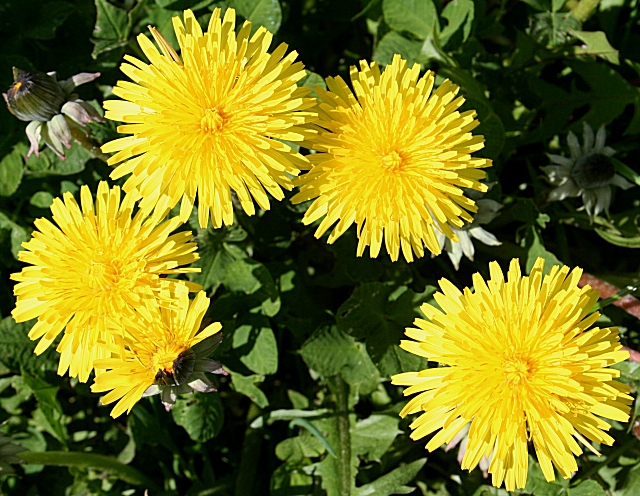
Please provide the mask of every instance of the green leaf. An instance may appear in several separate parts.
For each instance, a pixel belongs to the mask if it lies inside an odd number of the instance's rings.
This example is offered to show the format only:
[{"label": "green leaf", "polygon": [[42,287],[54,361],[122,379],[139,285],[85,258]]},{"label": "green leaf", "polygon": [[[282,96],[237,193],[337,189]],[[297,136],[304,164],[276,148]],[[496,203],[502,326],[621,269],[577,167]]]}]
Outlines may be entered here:
[{"label": "green leaf", "polygon": [[280,302],[279,293],[272,277],[268,270],[263,264],[251,259],[241,259],[229,264],[226,268],[223,278],[223,284],[231,291],[243,292],[254,297],[260,306],[263,314],[271,317],[277,314],[280,308]]},{"label": "green leaf", "polygon": [[419,309],[420,305],[430,299],[436,288],[427,286],[424,293],[417,293],[402,286],[394,290],[392,286],[376,282],[363,284],[354,290],[351,296],[337,311],[336,320],[340,330],[357,338],[364,338],[369,355],[383,376],[387,377],[404,371],[417,370],[426,367],[426,361],[399,348],[399,343],[405,327],[411,324],[415,318],[421,316]]},{"label": "green leaf", "polygon": [[32,172],[34,176],[59,175],[61,176],[77,174],[85,169],[85,165],[92,157],[88,151],[76,143],[72,142],[71,148],[65,152],[65,160],[59,159],[48,147],[40,153],[40,157],[31,156],[26,162],[27,169]]},{"label": "green leaf", "polygon": [[133,467],[124,464],[111,457],[102,455],[84,452],[73,452],[51,451],[42,453],[34,452],[24,452],[17,455],[29,464],[38,464],[52,466],[58,466],[84,468],[91,468],[103,471],[125,482],[138,486],[142,486],[155,492],[159,490],[154,482]]},{"label": "green leaf", "polygon": [[92,41],[95,45],[91,56],[95,59],[103,53],[125,46],[128,42],[129,35],[132,25],[131,19],[127,11],[116,7],[105,0],[94,0],[96,8],[96,19],[92,37]]},{"label": "green leaf", "polygon": [[226,270],[231,264],[242,257],[243,253],[230,244],[230,241],[242,241],[246,236],[246,232],[234,225],[231,227],[213,230],[214,229],[198,229],[198,233],[195,239],[198,245],[198,251],[200,258],[191,266],[200,268],[201,272],[190,275],[190,280],[203,286],[203,289],[215,293],[218,288],[223,281]]},{"label": "green leaf", "polygon": [[31,198],[29,203],[36,207],[45,209],[50,207],[54,199],[53,195],[51,193],[44,191],[39,191],[34,194]]},{"label": "green leaf", "polygon": [[265,408],[269,405],[269,401],[263,391],[256,386],[265,380],[263,375],[256,375],[244,376],[230,370],[226,366],[226,370],[230,373],[232,381],[231,382],[231,387],[237,392],[246,396],[252,400],[255,404],[261,408]]},{"label": "green leaf", "polygon": [[632,470],[630,470],[623,487],[620,492],[616,491],[616,494],[620,496],[637,496],[640,492],[640,465],[636,465]]},{"label": "green leaf", "polygon": [[571,30],[571,34],[583,42],[584,42],[585,46],[575,47],[574,53],[577,55],[594,55],[616,65],[619,65],[619,52],[610,45],[605,33],[601,31],[591,32],[576,30]]},{"label": "green leaf", "polygon": [[57,398],[58,387],[53,386],[38,376],[30,374],[22,369],[22,376],[26,384],[32,391],[38,402],[38,408],[33,413],[33,419],[36,425],[53,436],[66,448],[68,444],[69,435],[64,421],[62,408]]},{"label": "green leaf", "polygon": [[11,252],[16,260],[18,252],[22,250],[22,243],[28,241],[30,236],[25,228],[12,221],[4,214],[0,211],[0,229],[10,230]]},{"label": "green leaf", "polygon": [[0,362],[13,372],[18,373],[23,369],[32,372],[39,370],[57,370],[57,362],[54,347],[51,347],[39,356],[34,354],[34,350],[37,343],[28,338],[28,332],[35,322],[35,320],[23,323],[16,323],[12,317],[7,317],[0,322]]},{"label": "green leaf", "polygon": [[231,0],[228,4],[236,9],[238,14],[253,23],[253,29],[263,26],[273,34],[277,32],[282,22],[282,10],[278,0]]},{"label": "green leaf", "polygon": [[309,367],[325,377],[341,374],[344,379],[349,385],[357,387],[361,394],[368,394],[376,389],[379,377],[378,371],[373,364],[363,344],[355,341],[352,337],[345,334],[336,326],[324,326],[319,329],[305,342],[300,350],[301,357]]},{"label": "green leaf", "polygon": [[557,47],[568,43],[571,39],[571,31],[581,29],[581,23],[569,13],[558,13],[547,12],[534,15],[531,18],[531,26],[528,32],[535,40],[549,48]]},{"label": "green leaf", "polygon": [[418,58],[420,54],[423,42],[410,40],[404,37],[396,31],[391,31],[384,36],[377,44],[373,53],[373,60],[383,66],[387,65],[391,63],[395,54],[399,54],[404,59],[408,61],[409,65],[413,64]]},{"label": "green leaf", "polygon": [[23,143],[19,143],[14,147],[12,151],[3,158],[0,162],[0,196],[9,196],[13,195],[20,185],[24,171],[24,165],[23,158],[27,148]]},{"label": "green leaf", "polygon": [[423,40],[430,35],[434,27],[438,22],[436,8],[431,0],[383,0],[382,8],[385,22],[393,29],[400,32],[405,31],[410,33]]},{"label": "green leaf", "polygon": [[425,464],[428,459],[424,458],[407,464],[402,465],[372,482],[359,487],[354,491],[354,496],[388,496],[394,494],[411,494],[415,489],[404,485],[411,482]]},{"label": "green leaf", "polygon": [[543,271],[545,275],[550,271],[552,266],[555,265],[561,266],[563,265],[554,254],[546,250],[542,241],[539,229],[535,226],[530,226],[525,237],[525,245],[528,249],[527,259],[525,268],[526,274],[530,273],[535,263],[538,258],[543,258],[545,262]]},{"label": "green leaf", "polygon": [[275,447],[275,453],[278,458],[283,461],[292,461],[301,460],[305,458],[319,457],[326,451],[326,447],[314,436],[307,432],[303,432],[301,435],[283,440]]},{"label": "green leaf", "polygon": [[640,174],[639,174],[628,166],[619,160],[612,157],[609,158],[613,163],[615,167],[615,171],[631,182],[635,184],[640,186]]},{"label": "green leaf", "polygon": [[263,375],[267,375],[276,373],[278,366],[278,349],[276,339],[268,319],[262,315],[250,314],[244,317],[247,322],[238,321],[239,325],[234,332],[233,337],[233,347],[243,363],[252,371]]},{"label": "green leaf", "polygon": [[301,80],[297,83],[299,87],[306,86],[311,87],[311,91],[310,95],[318,99],[318,96],[313,89],[318,86],[326,90],[326,83],[323,77],[316,73],[308,70],[306,70],[306,76]]},{"label": "green leaf", "polygon": [[591,91],[582,91],[574,87],[570,92],[536,78],[530,78],[530,87],[541,99],[539,110],[544,116],[537,128],[523,136],[520,144],[531,143],[548,138],[556,134],[560,134],[568,123],[573,112],[588,105],[589,109],[583,118],[571,125],[573,131],[582,132],[584,120],[595,128],[602,124],[607,125],[620,115],[628,105],[634,104],[634,117],[625,131],[625,135],[640,132],[640,89],[631,85],[616,71],[605,64],[599,64],[578,60],[567,60],[566,63],[591,87]]},{"label": "green leaf", "polygon": [[171,411],[174,421],[185,429],[191,439],[200,442],[204,442],[215,437],[220,431],[224,422],[224,410],[219,396],[216,392],[206,393],[201,393],[195,392],[192,397],[184,398],[178,398],[175,405]]},{"label": "green leaf", "polygon": [[442,16],[448,20],[448,25],[442,29],[440,36],[440,42],[444,47],[458,31],[462,27],[461,45],[467,40],[470,34],[473,23],[475,7],[473,0],[457,0],[448,3],[442,12]]},{"label": "green leaf", "polygon": [[565,492],[565,486],[555,481],[547,482],[537,461],[533,457],[529,456],[529,465],[526,485],[524,490],[525,494],[530,494],[538,496],[558,496]]},{"label": "green leaf", "polygon": [[569,496],[607,496],[607,494],[600,484],[593,480],[588,480],[582,482],[575,487],[569,488],[567,492]]},{"label": "green leaf", "polygon": [[315,437],[331,456],[336,457],[335,451],[327,439],[312,423],[307,420],[303,418],[297,418],[290,421],[289,427],[299,426],[304,428]]},{"label": "green leaf", "polygon": [[351,433],[352,450],[366,461],[373,461],[380,462],[382,456],[387,452],[397,435],[403,433],[398,428],[400,417],[394,412],[389,414],[372,414],[367,418],[357,422],[355,427]]}]

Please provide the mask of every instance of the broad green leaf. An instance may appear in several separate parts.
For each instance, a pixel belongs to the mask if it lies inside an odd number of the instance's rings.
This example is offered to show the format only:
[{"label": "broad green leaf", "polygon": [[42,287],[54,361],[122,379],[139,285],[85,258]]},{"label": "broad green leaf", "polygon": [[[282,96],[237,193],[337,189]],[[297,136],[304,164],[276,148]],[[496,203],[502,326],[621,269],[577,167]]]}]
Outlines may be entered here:
[{"label": "broad green leaf", "polygon": [[572,30],[571,33],[585,44],[584,46],[574,48],[577,55],[594,55],[614,64],[619,65],[619,52],[610,45],[605,33],[601,31],[591,32],[576,30]]},{"label": "broad green leaf", "polygon": [[240,360],[252,371],[263,375],[267,375],[276,373],[278,366],[278,349],[276,339],[268,319],[262,315],[250,314],[244,318],[245,322],[241,320],[233,335],[233,347],[236,353],[240,356]]},{"label": "broad green leaf", "polygon": [[297,418],[290,421],[289,427],[292,428],[295,426],[299,426],[304,428],[317,439],[324,448],[331,456],[336,457],[335,451],[325,436],[319,431],[317,427],[307,420],[303,418]]},{"label": "broad green leaf", "polygon": [[574,111],[579,108],[590,107],[584,117],[571,126],[575,132],[581,133],[584,120],[595,128],[603,124],[607,125],[620,115],[630,103],[634,106],[634,117],[625,131],[625,135],[640,132],[640,90],[632,86],[617,72],[605,64],[599,64],[578,60],[567,60],[566,64],[572,68],[590,87],[591,91],[583,91],[575,87],[570,92],[535,77],[531,78],[529,83],[531,90],[539,96],[541,101],[538,110],[544,116],[536,128],[528,132],[519,140],[519,144],[533,143],[563,133]]},{"label": "broad green leaf", "polygon": [[569,496],[607,496],[607,494],[600,484],[594,480],[586,480],[574,487],[569,488],[567,492]]},{"label": "broad green leaf", "polygon": [[230,0],[229,5],[237,10],[237,13],[253,23],[253,29],[263,26],[273,34],[277,32],[282,22],[282,10],[278,0]]},{"label": "broad green leaf", "polygon": [[304,472],[308,467],[307,462],[298,460],[284,463],[277,468],[273,473],[271,477],[270,488],[270,496],[282,496],[309,495],[313,494],[314,488],[318,484],[314,480],[313,476]]},{"label": "broad green leaf", "polygon": [[29,240],[29,235],[26,229],[23,227],[10,220],[4,213],[0,212],[0,230],[9,230],[10,234],[11,252],[16,260],[18,252],[22,250],[22,243]]},{"label": "broad green leaf", "polygon": [[419,58],[423,44],[423,42],[410,40],[395,31],[390,31],[380,40],[376,46],[372,57],[374,61],[383,66],[390,64],[392,62],[394,55],[398,54],[411,65]]},{"label": "broad green leaf", "polygon": [[287,395],[292,404],[295,409],[301,409],[303,410],[309,407],[309,399],[304,395],[292,389],[287,389]]},{"label": "broad green leaf", "polygon": [[51,451],[42,453],[34,452],[24,452],[17,455],[29,464],[39,464],[51,466],[77,467],[80,468],[92,468],[103,471],[127,483],[157,491],[157,485],[150,479],[133,467],[124,464],[111,457],[92,453],[82,452],[73,452]]},{"label": "broad green leaf", "polygon": [[200,442],[204,442],[215,437],[221,430],[224,420],[224,410],[219,396],[217,392],[205,393],[200,393],[196,392],[190,397],[179,397],[171,411],[174,421],[185,429],[191,439]]},{"label": "broad green leaf", "polygon": [[560,483],[557,481],[547,482],[537,461],[533,457],[529,456],[529,465],[526,486],[524,490],[525,494],[530,494],[538,496],[558,496],[561,494],[565,493],[565,485]]},{"label": "broad green leaf", "polygon": [[385,22],[393,29],[400,32],[405,31],[410,33],[421,39],[427,38],[431,33],[434,27],[438,22],[436,10],[432,0],[383,0],[382,6]]},{"label": "broad green leaf", "polygon": [[14,147],[12,151],[3,158],[0,162],[0,196],[11,196],[18,188],[21,182],[24,171],[24,160],[23,162],[24,153],[27,147],[22,143],[20,143]]},{"label": "broad green leaf", "polygon": [[383,376],[387,377],[404,371],[419,370],[426,367],[426,361],[399,348],[399,343],[405,328],[410,325],[416,317],[421,317],[419,306],[430,298],[435,289],[429,285],[423,293],[416,293],[403,286],[395,289],[383,283],[372,282],[363,284],[356,289],[351,296],[338,310],[336,318],[339,329],[357,338],[365,339],[368,354]]},{"label": "broad green leaf", "polygon": [[28,332],[36,321],[31,321],[23,323],[16,323],[12,317],[7,317],[0,322],[0,362],[12,371],[18,373],[22,369],[33,372],[40,370],[57,370],[57,357],[53,346],[48,349],[42,354],[38,356],[34,354],[34,350],[37,343],[31,340],[27,337]]},{"label": "broad green leaf", "polygon": [[300,351],[302,357],[309,367],[325,377],[341,374],[344,379],[349,385],[358,387],[361,394],[368,394],[376,389],[379,377],[378,372],[371,360],[363,344],[355,341],[352,337],[345,334],[335,326],[326,326],[319,329],[305,342]]},{"label": "broad green leaf", "polygon": [[310,433],[303,431],[300,435],[280,441],[275,449],[275,453],[278,458],[283,461],[295,461],[305,458],[320,457],[326,450],[317,438]]},{"label": "broad green leaf", "polygon": [[640,494],[640,465],[635,465],[629,472],[623,487],[620,491],[615,493],[620,496],[635,496]]},{"label": "broad green leaf", "polygon": [[226,268],[223,278],[223,283],[230,291],[243,292],[254,297],[260,306],[263,314],[271,317],[277,314],[280,308],[280,300],[278,291],[271,275],[268,270],[263,264],[251,259],[241,259],[229,264]]},{"label": "broad green leaf", "polygon": [[407,464],[402,465],[372,482],[359,487],[354,491],[354,496],[387,496],[395,494],[409,494],[414,492],[414,488],[405,486],[413,480],[427,461],[426,457]]},{"label": "broad green leaf", "polygon": [[640,248],[640,236],[626,237],[603,230],[604,229],[594,228],[595,232],[603,239],[608,242],[616,246],[627,248]]},{"label": "broad green leaf", "polygon": [[323,77],[316,73],[308,70],[306,70],[306,76],[296,84],[301,87],[304,86],[308,86],[311,90],[310,95],[318,99],[318,96],[313,89],[318,86],[326,90],[326,83]]},{"label": "broad green leaf", "polygon": [[129,35],[131,28],[131,21],[128,12],[113,5],[106,0],[94,0],[96,8],[96,19],[92,37],[92,41],[95,45],[91,56],[95,59],[103,53],[125,46],[128,42]]},{"label": "broad green leaf", "polygon": [[46,148],[40,153],[40,157],[31,156],[26,162],[27,169],[32,172],[34,176],[59,175],[72,175],[81,172],[85,169],[85,165],[92,157],[88,151],[73,141],[70,149],[65,151],[65,160],[62,160],[53,153],[50,149]]},{"label": "broad green leaf", "polygon": [[557,47],[568,43],[571,39],[571,31],[581,29],[581,23],[569,13],[560,13],[546,12],[532,16],[531,21],[531,25],[528,32],[535,40],[549,48]]},{"label": "broad green leaf", "polygon": [[231,374],[231,386],[235,391],[248,397],[261,408],[265,408],[269,405],[269,401],[264,393],[257,385],[264,381],[264,376],[260,375],[256,375],[244,376],[238,373],[232,371],[227,368],[225,369]]},{"label": "broad green leaf", "polygon": [[198,233],[195,240],[198,245],[198,251],[200,258],[191,266],[200,268],[201,272],[190,275],[190,280],[203,286],[203,289],[214,294],[223,281],[226,269],[234,262],[240,259],[243,254],[233,247],[228,243],[231,239],[240,241],[246,237],[246,232],[234,225],[234,226],[215,230],[211,229],[198,229]]},{"label": "broad green leaf", "polygon": [[29,203],[34,206],[41,208],[49,208],[52,203],[54,198],[52,194],[48,192],[44,191],[39,191],[34,194],[31,198]]},{"label": "broad green leaf", "polygon": [[539,11],[546,11],[551,10],[551,7],[550,0],[523,0],[523,2],[529,5],[535,9]]},{"label": "broad green leaf", "polygon": [[372,414],[367,418],[357,422],[351,433],[352,449],[366,461],[375,461],[380,462],[381,457],[385,454],[398,434],[403,434],[398,428],[400,419],[397,413],[393,412],[388,414]]},{"label": "broad green leaf", "polygon": [[448,3],[442,12],[442,16],[448,20],[448,24],[442,30],[440,37],[440,42],[444,47],[460,28],[462,28],[461,43],[464,43],[469,37],[473,23],[475,7],[473,0],[457,0]]}]

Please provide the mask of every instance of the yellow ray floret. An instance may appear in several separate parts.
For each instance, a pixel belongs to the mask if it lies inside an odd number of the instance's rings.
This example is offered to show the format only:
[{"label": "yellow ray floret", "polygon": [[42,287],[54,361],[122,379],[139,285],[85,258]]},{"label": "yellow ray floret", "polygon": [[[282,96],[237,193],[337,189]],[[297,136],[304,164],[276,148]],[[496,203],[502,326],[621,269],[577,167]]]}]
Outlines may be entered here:
[{"label": "yellow ray floret", "polygon": [[548,482],[555,479],[554,466],[563,478],[568,478],[578,469],[575,458],[583,453],[578,441],[593,449],[586,440],[611,445],[614,439],[605,432],[611,427],[601,417],[623,422],[629,420],[629,387],[615,380],[620,371],[608,367],[629,357],[628,352],[621,349],[617,328],[591,328],[600,314],[588,314],[600,295],[588,286],[578,288],[582,270],[555,266],[543,277],[544,260],[538,258],[529,277],[521,276],[518,260],[510,263],[507,282],[497,262],[490,263],[491,280],[485,282],[478,273],[473,276],[474,292],[467,288],[462,293],[444,278],[440,282],[441,291],[434,296],[440,309],[424,303],[422,310],[428,320],[416,319],[417,328],[407,328],[406,333],[412,340],[402,341],[401,347],[443,366],[394,376],[392,383],[406,386],[405,395],[419,393],[404,407],[401,416],[423,412],[411,425],[413,440],[435,433],[426,446],[431,451],[448,442],[463,428],[470,424],[467,447],[461,467],[471,470],[485,457],[491,456],[490,471],[494,487],[500,487],[504,481],[507,491],[525,487],[528,467],[527,440],[532,440],[542,470]]},{"label": "yellow ray floret", "polygon": [[140,210],[133,216],[136,199],[135,195],[130,194],[121,199],[120,187],[109,188],[106,182],[101,182],[94,202],[88,186],[81,187],[81,203],[80,207],[71,193],[65,193],[62,199],[56,198],[51,207],[53,222],[43,218],[36,220],[32,239],[22,245],[25,250],[18,253],[19,260],[28,264],[21,272],[12,274],[11,278],[19,283],[14,287],[17,303],[12,315],[18,323],[38,318],[28,336],[33,340],[40,340],[34,352],[41,354],[63,330],[64,335],[57,348],[61,354],[58,373],[62,375],[68,371],[72,377],[78,376],[83,383],[87,380],[95,359],[104,356],[104,347],[120,329],[119,318],[130,313],[146,299],[156,300],[161,290],[186,285],[195,291],[201,288],[197,285],[160,276],[180,273],[197,272],[201,269],[180,267],[198,260],[197,245],[191,242],[191,232],[171,233],[183,223],[176,217],[162,221],[169,208],[160,204],[150,217]]},{"label": "yellow ray floret", "polygon": [[193,301],[189,300],[187,292],[178,290],[173,307],[164,308],[149,304],[139,309],[134,317],[127,318],[124,335],[111,348],[113,354],[111,358],[96,360],[96,368],[109,370],[97,376],[91,388],[93,392],[109,392],[100,401],[105,405],[118,401],[110,414],[115,418],[125,412],[129,412],[153,384],[159,371],[173,371],[176,361],[181,354],[196,344],[218,332],[221,328],[221,324],[217,322],[199,330],[210,301],[201,290]]},{"label": "yellow ray floret", "polygon": [[381,74],[376,63],[361,62],[361,69],[351,68],[352,91],[340,77],[327,78],[328,91],[315,87],[321,101],[318,108],[320,131],[310,145],[320,153],[308,156],[313,166],[310,172],[298,178],[294,183],[302,188],[291,200],[295,203],[315,199],[302,220],[306,225],[322,218],[315,237],[320,236],[334,226],[327,242],[332,243],[355,222],[359,241],[357,251],[359,257],[369,245],[371,257],[378,257],[383,241],[392,260],[398,260],[400,248],[407,262],[424,255],[424,246],[435,255],[441,252],[435,233],[437,229],[456,241],[456,237],[449,226],[459,228],[473,219],[470,213],[477,210],[475,203],[463,194],[462,187],[485,191],[487,187],[479,182],[486,174],[478,169],[492,165],[490,160],[471,157],[471,153],[483,148],[484,138],[470,133],[478,124],[475,111],[458,112],[465,98],[457,95],[459,88],[447,80],[433,93],[434,75],[430,70],[420,78],[420,66],[415,64],[409,69],[406,62],[397,55]]},{"label": "yellow ray floret", "polygon": [[307,125],[316,114],[307,110],[314,106],[316,100],[306,97],[310,89],[296,85],[306,74],[294,51],[287,54],[287,44],[282,44],[269,54],[272,35],[262,26],[251,36],[251,22],[245,22],[236,36],[235,29],[235,10],[229,7],[222,20],[218,7],[211,17],[207,32],[203,33],[192,12],[184,11],[184,24],[177,16],[172,19],[180,50],[180,56],[154,28],[152,34],[158,43],[160,52],[144,34],[137,37],[140,45],[150,64],[126,55],[121,69],[133,82],[119,81],[113,91],[121,100],[105,100],[106,118],[126,123],[118,128],[119,132],[131,135],[106,144],[101,148],[105,153],[118,152],[108,160],[110,165],[120,164],[110,176],[115,179],[131,174],[124,186],[126,192],[137,190],[142,196],[141,208],[149,211],[162,195],[169,196],[171,208],[181,201],[180,217],[184,222],[188,219],[197,195],[199,223],[205,229],[211,216],[214,227],[233,224],[232,190],[247,215],[255,214],[254,200],[263,209],[269,209],[268,193],[279,201],[284,197],[283,189],[293,189],[291,178],[309,167],[308,160],[283,142],[301,142],[315,133]]}]

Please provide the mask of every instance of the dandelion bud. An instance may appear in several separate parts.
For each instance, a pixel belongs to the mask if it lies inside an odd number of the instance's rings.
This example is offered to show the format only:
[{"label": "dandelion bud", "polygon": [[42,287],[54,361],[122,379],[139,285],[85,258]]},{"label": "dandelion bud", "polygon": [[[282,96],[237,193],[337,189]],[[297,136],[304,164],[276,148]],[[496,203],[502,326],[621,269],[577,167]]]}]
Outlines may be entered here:
[{"label": "dandelion bud", "polygon": [[88,148],[88,132],[84,129],[87,123],[104,121],[96,109],[79,98],[74,91],[77,86],[92,81],[98,77],[101,73],[79,73],[64,81],[58,81],[55,72],[45,73],[34,71],[24,71],[13,67],[14,83],[3,96],[10,112],[22,121],[30,121],[25,131],[31,145],[27,157],[34,153],[38,156],[41,139],[61,159],[65,160],[65,150],[70,148],[72,138]]},{"label": "dandelion bud", "polygon": [[46,122],[58,113],[66,98],[64,91],[53,77],[45,73],[37,71],[24,71],[13,67],[14,82],[7,92],[3,96],[10,112],[22,121],[37,121]]},{"label": "dandelion bud", "polygon": [[615,168],[613,163],[607,155],[600,153],[589,153],[580,157],[576,162],[571,171],[571,177],[579,188],[596,188],[602,186],[608,185],[615,174]]}]

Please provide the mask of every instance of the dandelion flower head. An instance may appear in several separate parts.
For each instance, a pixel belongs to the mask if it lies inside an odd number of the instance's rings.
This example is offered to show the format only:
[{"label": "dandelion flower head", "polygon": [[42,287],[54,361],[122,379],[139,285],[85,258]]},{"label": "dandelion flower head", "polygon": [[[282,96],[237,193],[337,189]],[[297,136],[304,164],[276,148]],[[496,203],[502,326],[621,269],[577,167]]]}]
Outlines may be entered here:
[{"label": "dandelion flower head", "polygon": [[112,347],[113,357],[96,361],[96,368],[109,369],[97,376],[91,388],[93,392],[109,392],[102,399],[103,406],[118,401],[111,413],[111,417],[117,417],[126,411],[128,413],[154,383],[160,374],[178,374],[176,360],[186,351],[205,339],[217,333],[221,328],[221,324],[216,322],[199,331],[202,320],[209,306],[209,299],[202,290],[193,301],[189,300],[187,291],[178,288],[174,305],[163,308],[150,303],[138,309],[135,317],[128,319],[124,336]]},{"label": "dandelion flower head", "polygon": [[322,129],[312,141],[312,146],[318,153],[308,156],[313,168],[295,181],[302,189],[291,200],[296,203],[314,199],[302,221],[309,224],[322,218],[315,237],[320,237],[334,225],[327,242],[332,243],[355,222],[359,241],[357,251],[359,257],[369,245],[371,257],[377,257],[384,239],[386,250],[394,261],[398,259],[400,248],[407,261],[412,261],[414,252],[418,257],[424,256],[424,247],[438,255],[441,249],[435,234],[439,231],[458,241],[450,226],[460,229],[464,224],[473,220],[471,213],[477,210],[474,202],[463,194],[462,187],[486,192],[486,186],[478,181],[486,176],[481,168],[491,166],[491,160],[471,157],[471,153],[484,147],[484,137],[470,134],[478,124],[475,111],[458,112],[465,98],[457,96],[459,87],[447,80],[434,92],[434,75],[430,70],[420,78],[420,64],[409,67],[397,54],[382,73],[376,63],[360,62],[360,69],[351,68],[352,91],[340,77],[327,78],[328,91],[318,87],[314,88],[320,99],[318,124]]},{"label": "dandelion flower head", "polygon": [[61,353],[58,371],[62,376],[68,370],[72,377],[78,376],[83,383],[87,380],[95,359],[104,355],[104,346],[117,329],[120,316],[129,314],[146,299],[156,300],[162,290],[182,285],[198,291],[199,285],[160,276],[199,271],[200,269],[181,267],[198,260],[197,244],[190,242],[192,235],[190,231],[171,234],[182,222],[176,217],[161,221],[169,209],[159,206],[150,217],[140,210],[134,215],[135,195],[125,195],[122,200],[120,188],[116,186],[110,189],[106,182],[100,182],[95,201],[86,185],[81,188],[81,207],[70,192],[65,193],[62,199],[56,198],[51,207],[53,222],[43,218],[36,220],[31,240],[23,244],[24,250],[18,253],[19,260],[28,264],[21,272],[12,274],[11,278],[19,282],[13,289],[18,301],[12,315],[18,323],[38,318],[28,336],[33,340],[40,340],[34,351],[40,355],[64,329],[64,335],[56,349]]},{"label": "dandelion flower head", "polygon": [[554,465],[562,477],[568,478],[578,469],[575,458],[583,452],[577,440],[593,451],[589,441],[611,445],[614,439],[605,432],[611,427],[602,417],[623,422],[629,419],[629,387],[615,380],[620,371],[608,367],[629,357],[628,352],[621,349],[617,328],[592,327],[600,314],[588,314],[600,295],[588,286],[578,288],[582,270],[555,266],[543,277],[544,260],[538,258],[528,278],[521,275],[518,261],[514,259],[510,265],[506,282],[497,262],[490,263],[490,280],[486,282],[478,273],[473,276],[474,292],[466,287],[462,293],[444,278],[440,282],[441,291],[434,295],[440,309],[425,303],[421,309],[428,320],[416,319],[417,328],[407,328],[406,333],[411,339],[401,343],[402,348],[443,366],[394,376],[392,383],[406,386],[405,395],[416,394],[401,411],[402,416],[423,412],[411,425],[413,440],[435,433],[426,446],[431,451],[450,441],[469,423],[468,442],[462,463],[462,469],[474,469],[483,457],[491,457],[489,468],[494,486],[499,487],[504,483],[508,491],[525,487],[528,467],[527,439],[532,440],[542,470],[548,482],[554,480]]},{"label": "dandelion flower head", "polygon": [[127,55],[121,69],[132,81],[119,81],[113,91],[121,100],[105,100],[106,118],[126,123],[117,130],[129,135],[106,144],[101,148],[105,153],[118,152],[108,160],[111,165],[121,163],[110,176],[115,179],[131,174],[124,186],[125,191],[138,190],[142,196],[141,207],[148,211],[161,196],[168,195],[172,207],[181,202],[180,219],[188,220],[197,195],[199,203],[198,215],[200,226],[206,229],[210,216],[215,227],[233,224],[232,190],[247,214],[255,214],[254,199],[261,209],[269,209],[268,193],[279,201],[284,197],[283,189],[293,189],[291,178],[310,165],[305,158],[282,141],[301,142],[313,132],[305,125],[315,114],[306,110],[314,106],[315,100],[305,97],[310,89],[296,85],[306,74],[294,51],[287,54],[287,44],[281,44],[271,53],[267,52],[274,36],[262,26],[251,36],[251,22],[245,22],[236,36],[235,29],[235,10],[229,7],[222,20],[217,7],[211,17],[207,32],[203,33],[191,10],[184,11],[184,24],[177,16],[172,19],[181,52],[180,56],[155,29],[150,29],[161,51],[144,35],[138,36],[138,41],[150,64]]}]

